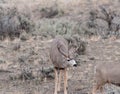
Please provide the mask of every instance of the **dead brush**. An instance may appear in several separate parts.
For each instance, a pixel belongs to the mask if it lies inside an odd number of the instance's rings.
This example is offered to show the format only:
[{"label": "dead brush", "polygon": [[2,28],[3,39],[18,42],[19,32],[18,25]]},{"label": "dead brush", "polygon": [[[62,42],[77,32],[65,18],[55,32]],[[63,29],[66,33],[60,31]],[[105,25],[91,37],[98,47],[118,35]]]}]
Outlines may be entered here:
[{"label": "dead brush", "polygon": [[23,30],[27,32],[29,32],[33,31],[34,27],[34,24],[30,17],[26,16],[26,14],[18,12],[18,9],[16,7],[12,7],[12,8],[0,6],[0,40],[4,40],[5,38],[9,38],[10,40],[14,40],[16,37],[19,38],[21,33],[22,33]]},{"label": "dead brush", "polygon": [[23,80],[23,81],[27,80],[31,80],[35,78],[33,75],[32,69],[30,65],[25,62],[26,58],[25,57],[21,57],[20,59],[19,57],[19,62],[20,70],[20,74],[18,78],[19,79]]},{"label": "dead brush", "polygon": [[42,80],[46,81],[48,79],[54,79],[53,73],[54,71],[53,67],[45,68],[42,67],[42,70],[40,71],[41,73],[41,80],[44,81]]},{"label": "dead brush", "polygon": [[116,11],[113,4],[112,8],[110,8],[110,4],[105,4],[107,5],[102,5],[97,8],[99,9],[91,10],[90,12],[90,16],[89,18],[90,20],[87,24],[88,29],[89,27],[88,32],[90,28],[91,29],[95,30],[96,34],[102,37],[103,38],[107,38],[113,36],[119,37],[117,36],[119,36],[120,24],[120,18],[119,11],[117,8]]},{"label": "dead brush", "polygon": [[34,77],[32,73],[32,71],[30,67],[24,66],[24,68],[21,68],[21,74],[20,74],[18,79],[20,79],[24,81],[25,80],[30,80],[34,79]]}]

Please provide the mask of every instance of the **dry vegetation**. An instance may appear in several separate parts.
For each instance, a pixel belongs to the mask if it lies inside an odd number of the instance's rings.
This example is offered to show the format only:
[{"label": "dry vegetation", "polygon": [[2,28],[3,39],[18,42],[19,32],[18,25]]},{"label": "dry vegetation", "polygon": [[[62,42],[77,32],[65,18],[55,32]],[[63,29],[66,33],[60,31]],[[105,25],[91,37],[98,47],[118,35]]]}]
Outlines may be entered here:
[{"label": "dry vegetation", "polygon": [[[79,48],[76,54],[76,60],[79,64],[76,70],[70,69],[70,73],[72,73],[69,78],[69,85],[68,94],[89,94],[91,88],[93,83],[93,73],[95,64],[108,61],[109,62],[114,62],[119,61],[119,51],[120,51],[119,47],[120,27],[120,1],[118,0],[103,0],[97,1],[99,0],[64,0],[1,0],[0,3],[0,76],[1,74],[0,81],[0,94],[53,94],[54,86],[53,80],[54,78],[53,71],[53,67],[49,58],[49,45],[51,41],[55,36],[60,34],[67,38],[68,37],[72,38],[75,36],[80,40],[77,40],[77,44]],[[105,89],[107,94],[111,94],[111,92],[115,92],[115,94],[119,94],[119,88],[118,91],[114,85],[110,91]],[[60,94],[64,93],[61,90]],[[118,39],[114,41],[113,39]]]}]

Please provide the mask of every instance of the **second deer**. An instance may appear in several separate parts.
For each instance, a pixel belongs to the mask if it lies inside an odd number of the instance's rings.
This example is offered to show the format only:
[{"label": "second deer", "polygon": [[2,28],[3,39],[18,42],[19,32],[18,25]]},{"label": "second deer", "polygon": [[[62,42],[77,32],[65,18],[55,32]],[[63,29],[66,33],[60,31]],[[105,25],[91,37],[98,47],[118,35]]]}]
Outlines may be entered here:
[{"label": "second deer", "polygon": [[96,67],[95,79],[96,83],[96,84],[93,89],[92,94],[96,94],[98,89],[99,90],[100,90],[101,93],[103,93],[103,86],[108,83],[109,84],[113,84],[119,86],[120,86],[120,63],[101,63],[103,64],[98,64]]}]

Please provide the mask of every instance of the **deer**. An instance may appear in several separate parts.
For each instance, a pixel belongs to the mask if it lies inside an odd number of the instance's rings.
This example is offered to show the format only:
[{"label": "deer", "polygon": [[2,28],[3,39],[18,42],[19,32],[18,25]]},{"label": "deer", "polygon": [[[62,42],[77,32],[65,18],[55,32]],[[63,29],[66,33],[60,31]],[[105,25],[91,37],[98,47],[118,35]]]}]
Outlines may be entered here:
[{"label": "deer", "polygon": [[50,52],[50,58],[54,66],[55,80],[55,85],[54,94],[57,94],[61,87],[61,76],[63,71],[64,75],[64,94],[67,94],[67,90],[68,86],[67,82],[68,78],[67,69],[70,67],[76,67],[77,65],[76,61],[74,60],[73,55],[75,51],[76,50],[71,48],[69,44],[70,44],[69,41],[62,36],[56,36],[51,43]]},{"label": "deer", "polygon": [[106,84],[112,84],[118,86],[120,86],[120,63],[115,63],[111,62],[109,63],[105,63],[97,64],[96,68],[96,72],[94,77],[95,77],[94,81],[96,81],[95,87],[94,85],[93,87],[92,94],[96,94],[98,89],[99,90],[101,90],[99,91],[103,94],[103,86]]}]

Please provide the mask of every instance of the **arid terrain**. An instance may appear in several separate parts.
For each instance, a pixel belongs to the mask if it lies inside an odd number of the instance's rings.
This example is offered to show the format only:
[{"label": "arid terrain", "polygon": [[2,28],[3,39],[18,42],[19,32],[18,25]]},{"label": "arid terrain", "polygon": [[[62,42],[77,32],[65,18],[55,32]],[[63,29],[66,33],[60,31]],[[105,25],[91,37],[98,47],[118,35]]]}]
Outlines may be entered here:
[{"label": "arid terrain", "polygon": [[[40,56],[44,58],[44,54],[46,53],[47,54],[48,53],[47,49],[49,48],[49,44],[48,46],[49,41],[48,40],[42,41],[38,43],[37,41],[36,45],[35,42],[30,40],[29,42],[29,40],[25,42],[20,42],[19,40],[19,45],[21,45],[21,47],[18,51],[22,53],[21,54],[16,51],[13,50],[13,44],[14,46],[16,45],[16,41],[5,43],[7,42],[1,42],[0,49],[1,50],[0,54],[2,59],[5,59],[4,62],[1,60],[1,69],[0,76],[1,74],[0,81],[0,93],[3,94],[53,94],[54,88],[54,80],[52,79],[47,78],[47,80],[45,81],[41,81],[39,77],[29,80],[29,79],[25,81],[21,79],[14,78],[14,77],[19,76],[19,72],[24,68],[30,67],[32,71],[36,72],[37,71],[38,73],[42,66],[45,67],[50,67],[51,65],[50,61],[48,60],[46,60],[46,64],[40,64],[39,58]],[[120,48],[119,49],[120,44],[120,40],[113,40],[107,39],[105,40],[96,40],[98,41],[89,40],[88,43],[86,54],[84,55],[79,56],[80,64],[79,66],[73,69],[71,68],[69,71],[69,82],[68,80],[69,85],[68,88],[69,94],[89,94],[92,88],[93,84],[93,78],[95,65],[98,63],[105,62],[119,62],[120,52],[119,54]],[[26,56],[26,61],[28,58],[32,61],[28,63],[30,64],[22,67],[20,67],[19,62],[17,62],[18,56],[20,57],[21,55]],[[27,56],[24,52],[25,51],[30,53],[32,50],[33,49],[30,50],[29,46],[31,43],[35,44],[30,46],[31,47],[35,48],[38,47],[36,52],[36,55],[32,55],[28,57]],[[114,88],[117,88],[114,86],[110,87],[110,85],[108,89],[104,88],[107,90],[108,94],[111,94],[111,92],[116,92]],[[6,60],[8,60],[12,59],[17,61],[13,63]],[[64,90],[60,90],[62,91],[58,94],[62,94]],[[2,55],[3,57],[5,53],[6,57],[2,58]],[[33,64],[32,65],[33,62],[37,62]],[[34,52],[37,49],[33,50]],[[39,76],[40,76],[40,74],[36,75]],[[9,50],[5,50],[9,48]],[[116,93],[114,94],[118,94],[120,93]]]},{"label": "arid terrain", "polygon": [[[53,66],[49,57],[49,50],[50,44],[52,40],[55,36],[60,35],[68,37],[75,35],[79,36],[81,40],[86,43],[85,47],[86,49],[84,54],[77,55],[76,60],[79,65],[75,68],[70,68],[68,72],[68,78],[69,76],[68,85],[68,94],[91,94],[91,91],[94,84],[94,78],[95,68],[96,64],[101,63],[108,62],[106,63],[113,62],[119,62],[120,60],[120,1],[118,0],[113,1],[109,0],[103,0],[99,1],[95,0],[76,0],[72,1],[72,0],[67,1],[63,0],[20,0],[1,0],[0,3],[0,94],[53,94],[54,90],[54,79]],[[120,94],[120,88],[116,86],[112,85],[105,85],[104,90],[105,94]],[[63,94],[63,87],[62,89],[58,94]]]}]

